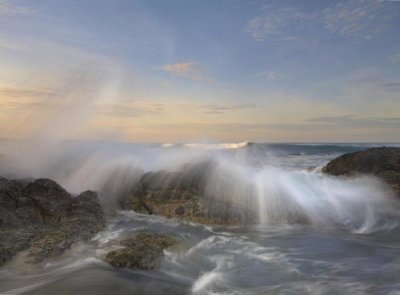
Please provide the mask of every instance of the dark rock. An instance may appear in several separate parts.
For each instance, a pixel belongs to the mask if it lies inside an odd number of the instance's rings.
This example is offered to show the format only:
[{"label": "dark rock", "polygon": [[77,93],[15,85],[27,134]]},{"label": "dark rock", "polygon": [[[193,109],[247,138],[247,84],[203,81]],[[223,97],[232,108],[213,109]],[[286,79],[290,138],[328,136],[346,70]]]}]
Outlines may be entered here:
[{"label": "dark rock", "polygon": [[38,262],[46,258],[60,255],[75,242],[87,240],[104,227],[104,217],[96,193],[89,191],[82,193],[77,197],[73,197],[54,181],[47,179],[39,179],[32,182],[25,182],[0,178],[0,265],[6,262],[19,251],[30,248],[30,254],[33,261]]},{"label": "dark rock", "polygon": [[381,147],[379,148],[373,148],[358,152],[345,154],[329,162],[323,169],[324,172],[333,175],[343,175],[350,176],[360,174],[366,174],[373,175],[381,179],[390,185],[400,194],[400,148],[396,147]]},{"label": "dark rock", "polygon": [[167,248],[171,246],[176,243],[175,239],[169,236],[160,234],[155,234],[143,232],[138,234],[135,237],[126,239],[121,242],[121,244],[130,247],[138,242],[142,242],[148,245],[164,248],[162,249]]},{"label": "dark rock", "polygon": [[26,185],[26,183],[19,181],[0,178],[0,266],[7,261],[19,251],[28,247],[32,238],[42,227],[41,222],[31,201],[23,195],[23,191]]},{"label": "dark rock", "polygon": [[59,185],[55,182],[49,179],[38,179],[31,183],[26,186],[23,192],[23,195],[27,196],[31,201],[36,209],[40,220],[44,223],[59,223],[60,219],[68,215],[71,211],[72,199],[70,195]]},{"label": "dark rock", "polygon": [[163,257],[163,249],[169,247],[175,243],[175,240],[170,237],[163,235],[145,233],[141,233],[133,237],[120,241],[120,243],[123,248],[109,252],[104,260],[114,267],[128,267],[142,269],[152,269],[157,267],[160,263]]},{"label": "dark rock", "polygon": [[26,229],[14,229],[10,230],[0,229],[0,266],[12,258],[16,254],[20,251],[25,249],[29,247],[32,239],[35,233],[34,228],[28,228]]},{"label": "dark rock", "polygon": [[104,219],[102,211],[95,192],[91,191],[87,191],[74,198],[71,201],[70,213],[64,217],[58,225],[52,227],[36,237],[32,242],[31,253],[34,262],[39,262],[50,257],[56,257],[62,254],[63,252],[71,247],[73,243],[80,241],[86,241],[93,237],[94,235],[104,227]]},{"label": "dark rock", "polygon": [[175,209],[175,214],[179,216],[180,216],[184,215],[185,211],[185,208],[183,206],[179,206],[179,207]]}]

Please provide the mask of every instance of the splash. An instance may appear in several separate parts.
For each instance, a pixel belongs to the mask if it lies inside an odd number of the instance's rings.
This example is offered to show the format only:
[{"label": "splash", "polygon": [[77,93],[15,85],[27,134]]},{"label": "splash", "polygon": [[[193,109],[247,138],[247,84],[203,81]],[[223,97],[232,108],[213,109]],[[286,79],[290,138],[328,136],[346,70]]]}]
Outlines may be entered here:
[{"label": "splash", "polygon": [[208,150],[231,150],[244,148],[252,144],[252,143],[245,141],[244,142],[232,143],[191,143],[181,144],[169,143],[165,143],[161,145],[164,148],[182,147],[195,149]]},{"label": "splash", "polygon": [[[266,149],[263,153],[251,147],[234,150],[209,150],[180,147],[168,149],[159,146],[95,142],[60,142],[50,150],[42,151],[38,150],[32,151],[35,157],[30,157],[16,149],[9,149],[15,160],[12,171],[6,171],[19,178],[32,177],[45,177],[52,178],[74,194],[89,189],[98,191],[104,206],[118,208],[118,201],[131,192],[144,173],[152,171],[181,171],[190,179],[204,179],[199,185],[203,186],[203,193],[220,204],[234,204],[234,208],[252,215],[259,224],[310,224],[317,227],[340,227],[357,233],[368,233],[376,230],[395,227],[398,223],[398,205],[384,184],[372,177],[365,177],[353,179],[344,179],[306,171],[284,169],[274,162],[274,158]],[[214,165],[196,165],[208,161]],[[226,209],[221,207],[221,213]]]}]

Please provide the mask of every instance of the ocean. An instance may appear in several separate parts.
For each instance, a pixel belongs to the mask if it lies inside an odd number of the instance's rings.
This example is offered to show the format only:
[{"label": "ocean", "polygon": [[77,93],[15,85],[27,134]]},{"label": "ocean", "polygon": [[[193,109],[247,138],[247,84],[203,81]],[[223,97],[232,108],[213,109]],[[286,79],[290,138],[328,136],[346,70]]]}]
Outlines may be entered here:
[{"label": "ocean", "polygon": [[[280,144],[254,143],[133,144],[128,143],[76,141],[62,142],[1,140],[0,175],[12,178],[52,178],[74,195],[89,189],[98,191],[102,205],[108,214],[106,229],[96,235],[89,243],[76,245],[61,257],[35,265],[25,263],[23,252],[0,269],[0,294],[234,294],[400,294],[400,206],[386,186],[372,177],[342,178],[324,175],[321,168],[329,161],[342,154],[379,146],[400,146],[392,143]],[[185,165],[200,161],[214,161],[217,167],[208,177],[208,189],[221,198],[237,198],[257,204],[255,214],[258,223],[230,226],[204,225],[177,219],[119,210],[117,201],[129,192],[144,173],[158,170],[175,171]],[[159,268],[154,270],[116,269],[102,260],[112,241],[144,230],[175,236],[180,243],[164,252],[165,256]],[[289,221],[293,214],[305,215],[310,222],[306,224],[297,224]]]}]

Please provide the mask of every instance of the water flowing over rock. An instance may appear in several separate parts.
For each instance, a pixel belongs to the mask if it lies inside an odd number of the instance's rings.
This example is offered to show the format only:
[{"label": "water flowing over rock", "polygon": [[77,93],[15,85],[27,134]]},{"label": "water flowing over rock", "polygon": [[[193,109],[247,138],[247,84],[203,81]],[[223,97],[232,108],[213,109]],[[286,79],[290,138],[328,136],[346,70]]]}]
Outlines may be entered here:
[{"label": "water flowing over rock", "polygon": [[133,210],[141,213],[162,215],[168,217],[175,217],[207,224],[225,224],[254,223],[257,219],[250,207],[243,206],[240,201],[233,198],[223,198],[207,191],[207,187],[209,180],[216,171],[216,163],[208,161],[192,164],[187,164],[179,171],[172,172],[168,171],[162,171],[150,172],[143,175],[129,196],[121,202],[121,208],[128,210]]},{"label": "water flowing over rock", "polygon": [[74,198],[55,182],[49,179],[38,179],[32,182],[28,181],[10,180],[0,177],[0,265],[6,262],[19,251],[29,249],[32,262],[39,262],[47,258],[59,256],[75,242],[87,240],[104,227],[104,216],[95,192],[87,191]]},{"label": "water flowing over rock", "polygon": [[109,252],[105,257],[105,261],[115,267],[128,267],[142,269],[153,269],[159,265],[163,256],[163,249],[170,247],[175,243],[174,239],[168,236],[148,233],[140,233],[134,237],[130,237],[124,240],[120,241],[120,243],[123,248]]},{"label": "water flowing over rock", "polygon": [[329,162],[323,169],[324,172],[333,175],[343,175],[350,176],[360,174],[368,174],[373,175],[381,179],[391,186],[397,193],[400,197],[400,148],[396,147],[381,147],[379,148],[373,148],[363,151],[345,154]]}]

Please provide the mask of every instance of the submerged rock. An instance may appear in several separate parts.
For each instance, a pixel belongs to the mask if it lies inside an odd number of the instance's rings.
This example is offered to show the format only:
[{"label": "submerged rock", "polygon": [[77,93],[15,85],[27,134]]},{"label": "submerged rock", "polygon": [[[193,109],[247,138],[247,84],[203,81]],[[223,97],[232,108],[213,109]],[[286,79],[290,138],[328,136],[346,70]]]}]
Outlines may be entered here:
[{"label": "submerged rock", "polygon": [[104,227],[104,216],[95,192],[88,191],[81,194],[77,197],[73,197],[55,182],[49,179],[39,179],[32,182],[12,180],[0,178],[0,265],[6,262],[19,251],[29,248],[32,261],[39,262],[46,258],[60,255],[75,242],[87,240]]},{"label": "submerged rock", "polygon": [[163,250],[168,247],[172,246],[175,242],[173,238],[164,235],[145,233],[141,233],[133,237],[120,241],[120,243],[123,248],[109,252],[104,260],[114,267],[126,267],[142,269],[153,269],[159,265],[164,255]]},{"label": "submerged rock", "polygon": [[236,200],[232,197],[228,198],[214,195],[206,190],[208,182],[214,172],[215,174],[216,163],[208,161],[186,165],[179,171],[172,172],[166,171],[149,172],[143,175],[135,187],[130,195],[121,202],[121,207],[126,210],[133,210],[136,212],[147,214],[155,214],[169,217],[174,217],[207,224],[225,224],[254,223],[257,218],[248,204],[241,204],[242,200]]},{"label": "submerged rock", "polygon": [[358,152],[345,154],[331,161],[324,167],[323,171],[328,174],[335,175],[343,175],[350,176],[360,174],[366,174],[373,175],[381,179],[393,187],[393,188],[400,196],[400,148],[396,147],[382,147],[378,148],[373,148]]}]

